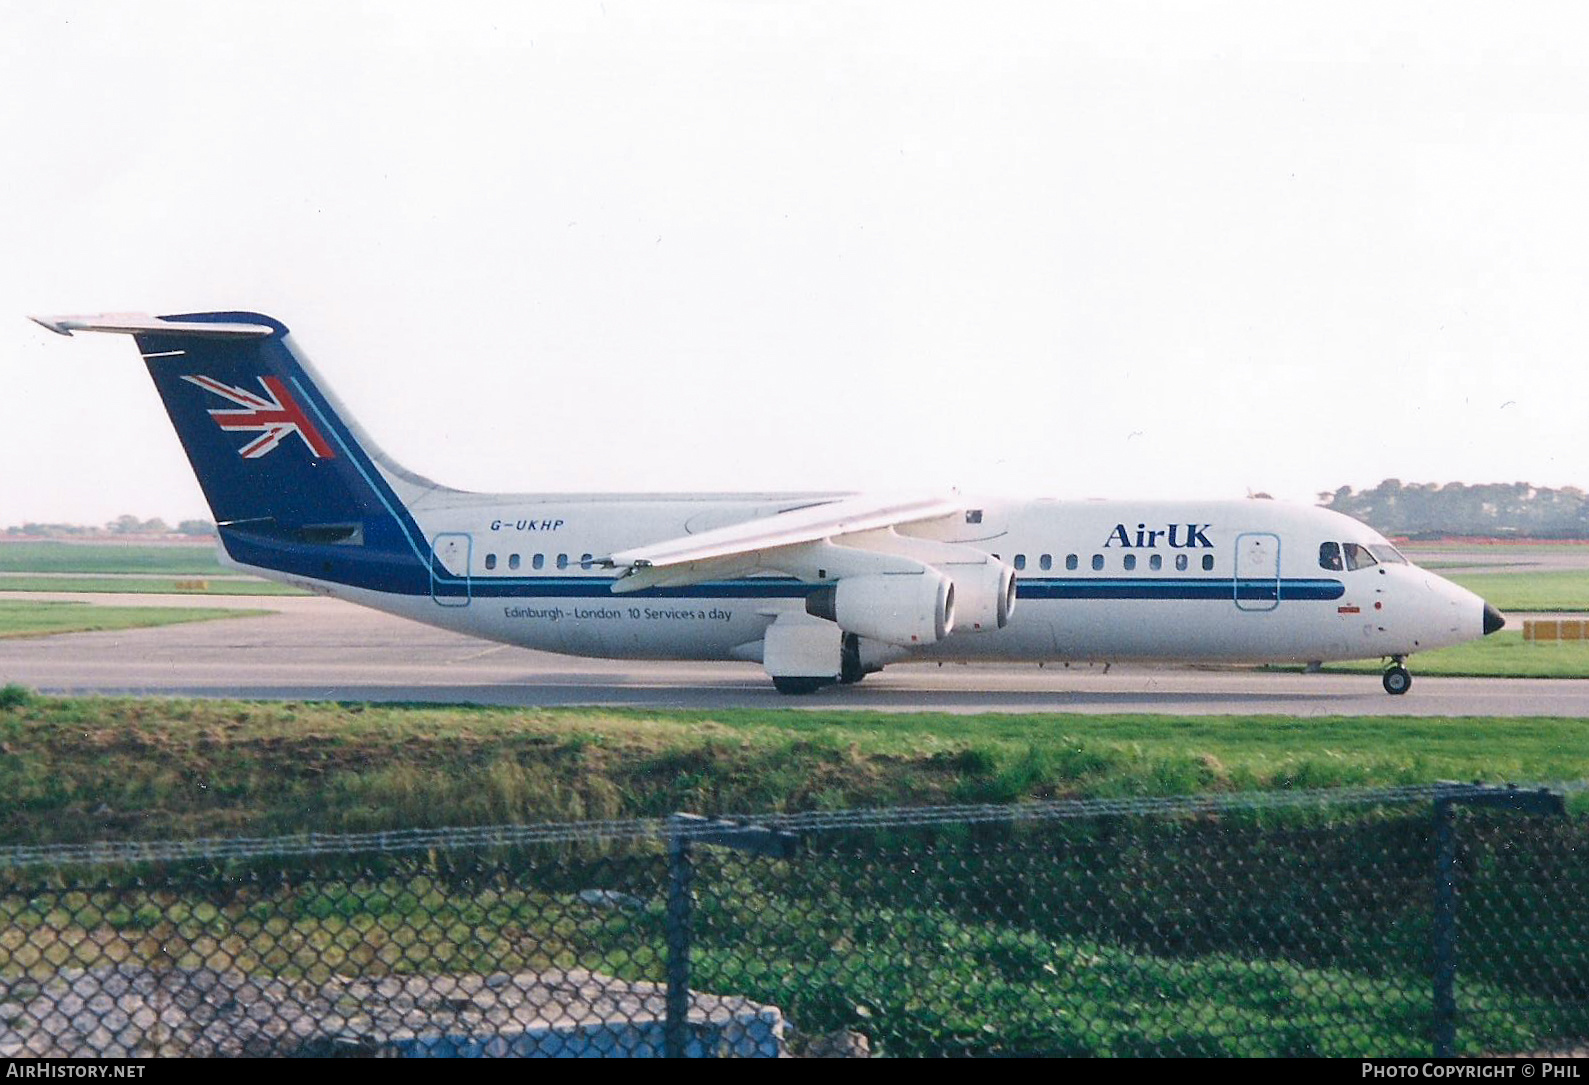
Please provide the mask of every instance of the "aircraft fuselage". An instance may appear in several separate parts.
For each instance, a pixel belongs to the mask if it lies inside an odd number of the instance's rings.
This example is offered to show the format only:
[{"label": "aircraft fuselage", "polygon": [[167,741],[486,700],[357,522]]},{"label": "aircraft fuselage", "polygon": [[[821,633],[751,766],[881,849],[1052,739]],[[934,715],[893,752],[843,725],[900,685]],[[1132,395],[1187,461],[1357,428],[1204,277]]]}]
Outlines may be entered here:
[{"label": "aircraft fuselage", "polygon": [[[1299,662],[1400,656],[1474,639],[1483,629],[1484,601],[1454,583],[1396,558],[1386,539],[1363,524],[1327,510],[1264,500],[1212,502],[967,501],[975,521],[902,532],[981,548],[1016,568],[1017,603],[1005,628],[957,632],[897,657],[951,661],[1160,661]],[[614,596],[614,573],[595,564],[599,556],[632,545],[768,515],[812,500],[810,495],[661,499],[471,497],[456,507],[415,514],[445,572],[424,593],[382,591],[242,564],[239,568],[457,631],[523,647],[580,655],[638,659],[745,659],[780,613],[801,611],[814,583],[774,574]],[[1343,548],[1361,547],[1349,568]]]}]

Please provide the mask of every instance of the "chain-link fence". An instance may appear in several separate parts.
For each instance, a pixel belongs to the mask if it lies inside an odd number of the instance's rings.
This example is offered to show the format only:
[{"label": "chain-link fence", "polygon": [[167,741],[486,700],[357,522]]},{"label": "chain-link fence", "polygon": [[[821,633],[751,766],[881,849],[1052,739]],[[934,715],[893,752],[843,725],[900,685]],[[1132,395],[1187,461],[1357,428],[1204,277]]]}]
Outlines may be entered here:
[{"label": "chain-link fence", "polygon": [[1589,914],[1585,820],[1565,815],[1560,796],[1457,785],[1366,791],[819,813],[731,822],[687,819],[303,838],[0,849],[0,1055],[1149,1055],[1390,1055],[1570,1052],[1589,1039]]}]

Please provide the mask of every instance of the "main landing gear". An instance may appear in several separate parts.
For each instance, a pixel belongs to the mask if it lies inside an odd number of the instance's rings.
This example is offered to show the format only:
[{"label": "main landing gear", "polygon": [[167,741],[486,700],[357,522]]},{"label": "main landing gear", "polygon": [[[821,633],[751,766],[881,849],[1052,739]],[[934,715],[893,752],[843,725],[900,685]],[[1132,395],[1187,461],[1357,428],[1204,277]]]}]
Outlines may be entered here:
[{"label": "main landing gear", "polygon": [[882,667],[876,665],[869,667],[864,665],[861,657],[859,636],[853,634],[845,634],[842,642],[841,657],[841,671],[838,681],[844,685],[853,685],[862,681],[867,674],[881,671]]},{"label": "main landing gear", "polygon": [[804,695],[812,693],[832,683],[833,679],[817,677],[798,677],[776,676],[772,679],[775,690],[779,693],[786,695]]},{"label": "main landing gear", "polygon": [[812,693],[831,684],[853,685],[863,680],[867,674],[874,673],[882,669],[881,665],[864,663],[861,656],[859,637],[853,634],[845,634],[841,643],[841,668],[837,678],[793,676],[773,676],[774,687],[779,693],[787,695],[803,695]]},{"label": "main landing gear", "polygon": [[1391,664],[1383,674],[1382,683],[1386,693],[1395,696],[1404,695],[1412,686],[1412,676],[1404,665],[1404,657],[1396,656],[1391,659]]}]

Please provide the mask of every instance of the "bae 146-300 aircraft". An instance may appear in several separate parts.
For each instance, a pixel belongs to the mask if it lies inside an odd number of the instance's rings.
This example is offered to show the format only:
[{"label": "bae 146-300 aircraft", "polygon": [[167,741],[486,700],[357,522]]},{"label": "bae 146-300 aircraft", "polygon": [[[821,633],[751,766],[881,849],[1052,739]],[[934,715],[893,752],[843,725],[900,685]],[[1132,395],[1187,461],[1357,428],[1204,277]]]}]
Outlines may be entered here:
[{"label": "bae 146-300 aircraft", "polygon": [[317,375],[280,321],[254,312],[218,313],[33,318],[57,334],[82,330],[132,334],[211,507],[226,560],[238,569],[462,633],[550,652],[636,660],[741,660],[760,663],[781,693],[802,693],[859,679],[895,661],[1315,662],[1383,658],[1385,691],[1403,695],[1411,685],[1406,656],[1488,635],[1504,624],[1500,613],[1470,592],[1408,562],[1385,538],[1361,523],[1324,509],[1263,500],[1158,503],[977,500],[957,496],[885,497],[838,493],[585,495],[472,493],[441,486],[402,467],[373,443]]}]

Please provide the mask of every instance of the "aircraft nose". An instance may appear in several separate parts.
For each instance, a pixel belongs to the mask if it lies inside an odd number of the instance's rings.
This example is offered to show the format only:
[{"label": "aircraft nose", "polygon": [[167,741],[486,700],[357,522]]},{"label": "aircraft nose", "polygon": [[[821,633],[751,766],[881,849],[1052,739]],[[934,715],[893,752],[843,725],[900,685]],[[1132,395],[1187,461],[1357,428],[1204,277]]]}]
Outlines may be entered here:
[{"label": "aircraft nose", "polygon": [[1505,620],[1502,614],[1491,604],[1485,603],[1483,613],[1483,633],[1487,636],[1494,633],[1505,626]]}]

